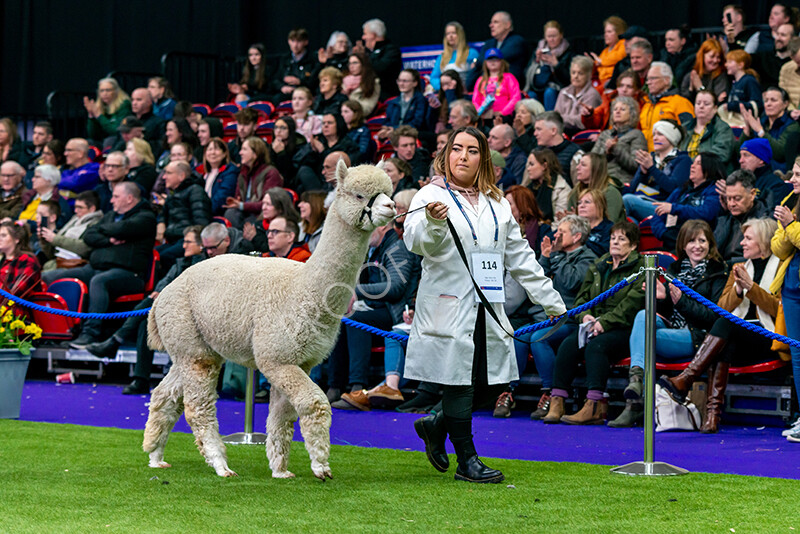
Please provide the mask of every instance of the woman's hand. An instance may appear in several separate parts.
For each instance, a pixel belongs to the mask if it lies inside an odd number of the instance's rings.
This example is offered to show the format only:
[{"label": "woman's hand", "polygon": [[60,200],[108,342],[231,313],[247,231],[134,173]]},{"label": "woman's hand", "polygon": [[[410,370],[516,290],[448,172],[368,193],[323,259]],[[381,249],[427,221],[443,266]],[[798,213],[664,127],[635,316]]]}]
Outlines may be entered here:
[{"label": "woman's hand", "polygon": [[596,320],[595,317],[590,314],[586,314],[582,319],[582,323],[586,323],[591,322]]},{"label": "woman's hand", "polygon": [[324,149],[324,147],[320,140],[315,137],[313,137],[310,142],[312,150],[313,150],[318,153],[321,153]]},{"label": "woman's hand", "polygon": [[446,219],[448,210],[448,206],[440,202],[431,202],[426,206],[426,210],[431,217],[438,220],[442,220]]},{"label": "woman's hand", "polygon": [[591,328],[592,335],[595,336],[599,335],[603,333],[604,333],[604,329],[602,325],[599,320],[596,320]]},{"label": "woman's hand", "polygon": [[790,112],[790,117],[794,120],[798,120],[800,117],[800,110],[794,110]]},{"label": "woman's hand", "polygon": [[83,102],[85,108],[90,118],[97,118],[99,115],[98,110],[98,106],[95,100],[85,96]]},{"label": "woman's hand", "polygon": [[603,64],[601,60],[597,54],[593,52],[589,52],[584,54],[586,55],[586,56],[591,58],[595,64],[595,65],[599,66]]},{"label": "woman's hand", "polygon": [[238,209],[239,207],[239,200],[233,197],[227,197],[225,201],[224,207],[227,208],[233,208]]},{"label": "woman's hand", "polygon": [[669,287],[670,297],[673,303],[673,305],[678,303],[677,302],[681,299],[682,295],[682,292],[674,285],[670,284]]},{"label": "woman's hand", "polygon": [[285,144],[282,139],[275,138],[273,141],[271,146],[275,153],[279,153],[283,151],[285,148]]},{"label": "woman's hand", "polygon": [[558,58],[551,52],[549,53],[541,53],[539,56],[538,61],[547,64],[552,67],[557,66],[558,62]]},{"label": "woman's hand", "polygon": [[493,124],[496,126],[502,125],[503,123],[503,116],[499,114],[495,114],[493,118]]},{"label": "woman's hand", "polygon": [[752,112],[742,104],[740,104],[739,109],[745,123],[743,129],[743,133],[748,136],[753,135],[758,133],[762,128],[760,121],[756,118]]},{"label": "woman's hand", "polygon": [[553,248],[552,242],[548,236],[546,236],[542,239],[541,246],[541,256],[549,258],[552,252]]},{"label": "woman's hand", "polygon": [[253,223],[248,221],[243,224],[243,230],[242,234],[244,239],[251,242],[256,235],[256,228]]},{"label": "woman's hand", "polygon": [[415,313],[413,309],[409,309],[408,311],[404,311],[402,316],[404,323],[409,324],[411,324],[413,320],[414,314]]},{"label": "woman's hand", "polygon": [[635,160],[642,172],[642,173],[647,174],[654,164],[651,154],[646,151],[642,150],[637,150],[634,155]]},{"label": "woman's hand", "polygon": [[655,210],[656,215],[660,216],[665,215],[671,213],[672,205],[671,203],[663,202],[654,202]]},{"label": "woman's hand", "polygon": [[583,102],[578,102],[578,104],[580,108],[580,114],[583,116],[589,116],[593,114],[594,108],[588,105]]},{"label": "woman's hand", "polygon": [[794,217],[791,211],[785,206],[777,205],[774,211],[774,217],[781,223],[784,228],[794,221]]},{"label": "woman's hand", "polygon": [[229,83],[228,85],[228,89],[230,93],[236,95],[241,94],[243,93],[243,89],[241,85],[242,84],[234,83]]},{"label": "woman's hand", "polygon": [[702,84],[701,78],[697,71],[691,69],[690,74],[690,89],[693,91],[697,91],[701,88]]},{"label": "woman's hand", "polygon": [[753,280],[747,272],[743,264],[738,264],[734,266],[733,272],[736,285],[744,291],[749,291],[754,284]]},{"label": "woman's hand", "polygon": [[611,153],[614,147],[617,145],[618,141],[618,137],[611,137],[605,142],[606,153]]},{"label": "woman's hand", "polygon": [[319,63],[323,65],[327,62],[330,57],[330,56],[325,48],[319,48],[318,53],[318,59]]},{"label": "woman's hand", "polygon": [[[662,300],[666,298],[666,289],[664,285],[660,280],[656,280],[656,297],[658,300]],[[646,290],[645,284],[643,281],[642,287],[643,291]]]}]

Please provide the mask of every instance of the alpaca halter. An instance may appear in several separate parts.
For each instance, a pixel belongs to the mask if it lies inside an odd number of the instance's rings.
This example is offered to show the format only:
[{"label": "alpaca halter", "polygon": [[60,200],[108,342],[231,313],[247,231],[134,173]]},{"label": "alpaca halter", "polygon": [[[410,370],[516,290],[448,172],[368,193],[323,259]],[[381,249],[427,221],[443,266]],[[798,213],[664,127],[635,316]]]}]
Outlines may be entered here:
[{"label": "alpaca halter", "polygon": [[374,203],[377,198],[381,193],[379,192],[372,196],[369,200],[366,205],[362,210],[361,214],[358,220],[360,224],[365,216],[369,219],[372,209]]}]

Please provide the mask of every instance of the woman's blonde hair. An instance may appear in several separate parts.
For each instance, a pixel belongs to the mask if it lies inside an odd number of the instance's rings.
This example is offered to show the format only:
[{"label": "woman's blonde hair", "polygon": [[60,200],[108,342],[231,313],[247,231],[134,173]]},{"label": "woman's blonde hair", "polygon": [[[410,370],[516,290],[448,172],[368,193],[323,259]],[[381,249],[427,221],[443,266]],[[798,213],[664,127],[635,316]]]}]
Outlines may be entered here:
[{"label": "woman's blonde hair", "polygon": [[502,191],[496,186],[496,179],[491,161],[491,154],[486,137],[478,128],[468,126],[455,129],[450,135],[444,149],[437,154],[434,163],[434,169],[437,174],[444,176],[449,183],[453,180],[449,160],[449,156],[452,150],[455,138],[461,133],[465,133],[475,138],[478,142],[480,163],[474,184],[480,192],[499,202],[503,197]]},{"label": "woman's blonde hair", "polygon": [[[464,68],[468,57],[469,47],[467,42],[464,27],[458,22],[452,21],[445,24],[445,32],[448,26],[453,26],[456,30],[458,38],[456,53],[456,65],[460,68]],[[444,48],[440,63],[440,67],[442,71],[446,70],[446,66],[450,63],[454,49],[448,44],[446,34],[443,40]]]},{"label": "woman's blonde hair", "polygon": [[[585,189],[577,198],[578,203],[582,197],[587,195],[591,196],[593,202],[597,210],[600,219],[602,220],[607,218],[607,202],[604,191],[596,189]],[[577,213],[577,206],[576,211]]]},{"label": "woman's blonde hair", "polygon": [[[97,97],[96,103],[100,106],[101,113],[106,114],[113,114],[118,111],[123,102],[130,101],[130,97],[119,85],[116,79],[111,77],[101,78],[98,82]],[[114,93],[114,97],[111,102],[107,105],[100,99],[100,92],[99,88],[101,83],[110,83],[113,87]]]},{"label": "woman's blonde hair", "polygon": [[144,140],[140,138],[132,138],[129,142],[133,147],[134,151],[138,154],[142,161],[151,165],[155,165],[155,160],[150,144]]},{"label": "woman's blonde hair", "polygon": [[763,218],[756,218],[748,219],[741,227],[742,235],[748,228],[752,228],[755,234],[757,240],[762,251],[769,252],[768,256],[771,255],[771,240],[777,229],[777,222],[771,218],[765,217]]},{"label": "woman's blonde hair", "polygon": [[591,173],[588,185],[582,183],[576,180],[576,184],[571,194],[577,202],[586,190],[595,189],[605,192],[611,186],[611,180],[608,174],[606,157],[595,153],[588,153],[581,157],[589,157],[591,165]]}]

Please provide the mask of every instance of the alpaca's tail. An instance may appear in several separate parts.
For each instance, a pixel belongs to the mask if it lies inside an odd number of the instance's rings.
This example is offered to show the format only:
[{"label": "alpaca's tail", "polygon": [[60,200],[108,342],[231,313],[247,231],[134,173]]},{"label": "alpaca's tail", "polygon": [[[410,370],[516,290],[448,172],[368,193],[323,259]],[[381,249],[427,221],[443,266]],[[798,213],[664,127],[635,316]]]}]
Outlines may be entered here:
[{"label": "alpaca's tail", "polygon": [[155,299],[153,303],[147,318],[148,324],[148,344],[151,349],[158,351],[162,351],[166,350],[159,334],[155,316],[158,299]]}]

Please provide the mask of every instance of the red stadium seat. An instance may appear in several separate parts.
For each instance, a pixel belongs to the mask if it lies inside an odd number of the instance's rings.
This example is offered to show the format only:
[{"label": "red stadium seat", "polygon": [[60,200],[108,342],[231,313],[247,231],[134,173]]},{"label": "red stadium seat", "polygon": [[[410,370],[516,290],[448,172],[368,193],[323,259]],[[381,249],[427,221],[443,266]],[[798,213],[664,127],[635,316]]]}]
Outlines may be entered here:
[{"label": "red stadium seat", "polygon": [[267,117],[270,117],[275,111],[275,106],[271,102],[265,101],[256,101],[248,103],[247,107],[250,108],[255,109],[262,113]]},{"label": "red stadium seat", "polygon": [[127,303],[138,303],[151,293],[154,289],[159,268],[160,257],[158,251],[154,249],[153,251],[148,270],[148,277],[145,283],[145,287],[142,293],[136,293],[119,296],[112,302],[116,304]]},{"label": "red stadium seat", "polygon": [[227,227],[229,228],[233,225],[232,224],[228,219],[222,216],[214,216],[212,221],[217,222],[223,224]]},{"label": "red stadium seat", "polygon": [[232,118],[234,114],[242,108],[238,104],[229,102],[223,102],[214,107],[213,111],[210,114],[210,116],[220,118]]},{"label": "red stadium seat", "polygon": [[591,136],[599,134],[601,130],[584,130],[577,133],[572,137],[571,141],[575,143],[581,143],[589,141]]},{"label": "red stadium seat", "polygon": [[196,103],[192,105],[192,107],[194,112],[198,113],[204,117],[206,117],[210,115],[212,111],[211,107],[207,104],[200,103]]},{"label": "red stadium seat", "polygon": [[640,233],[640,240],[638,249],[640,252],[645,251],[663,249],[664,243],[655,237],[652,232],[650,225],[651,215],[641,221],[639,225]]}]

